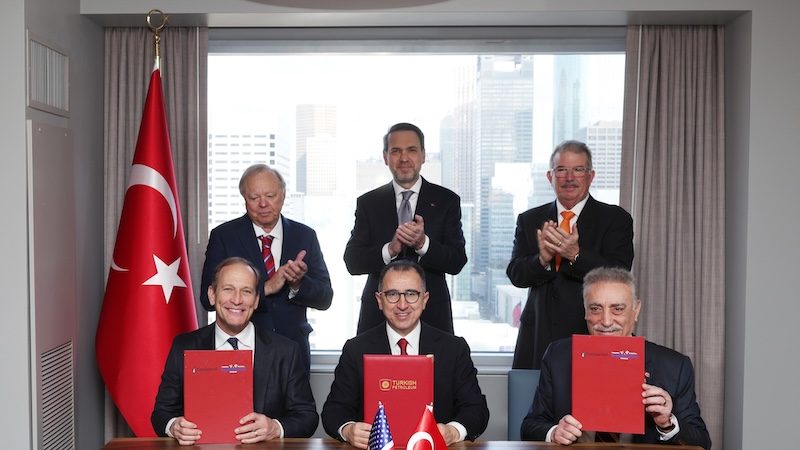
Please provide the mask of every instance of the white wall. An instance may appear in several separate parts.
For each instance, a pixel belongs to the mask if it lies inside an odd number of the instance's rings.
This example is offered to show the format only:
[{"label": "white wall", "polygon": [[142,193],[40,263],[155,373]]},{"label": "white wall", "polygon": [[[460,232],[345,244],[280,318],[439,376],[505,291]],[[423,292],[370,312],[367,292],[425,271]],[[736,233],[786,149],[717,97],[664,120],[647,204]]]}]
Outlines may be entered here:
[{"label": "white wall", "polygon": [[1,376],[0,395],[6,407],[0,409],[0,434],[3,438],[5,447],[23,449],[30,447],[31,394],[30,385],[30,337],[28,331],[28,301],[29,295],[28,282],[26,146],[25,105],[24,0],[5,0],[0,18],[0,60],[5,62],[0,74],[0,135],[4,141],[0,150],[3,167],[0,177],[0,211],[3,217],[0,221],[0,247],[2,251],[0,262],[0,283],[2,287],[3,305],[0,325],[0,359],[5,367]]}]

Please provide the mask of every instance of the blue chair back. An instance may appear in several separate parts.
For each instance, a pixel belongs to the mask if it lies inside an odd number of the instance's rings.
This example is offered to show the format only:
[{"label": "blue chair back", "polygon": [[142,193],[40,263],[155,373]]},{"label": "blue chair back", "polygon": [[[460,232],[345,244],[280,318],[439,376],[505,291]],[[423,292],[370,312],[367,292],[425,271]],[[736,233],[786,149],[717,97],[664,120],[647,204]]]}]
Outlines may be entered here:
[{"label": "blue chair back", "polygon": [[509,441],[520,441],[520,429],[522,421],[527,414],[532,404],[534,396],[538,383],[540,371],[533,369],[511,369],[508,373],[508,388],[507,435]]}]

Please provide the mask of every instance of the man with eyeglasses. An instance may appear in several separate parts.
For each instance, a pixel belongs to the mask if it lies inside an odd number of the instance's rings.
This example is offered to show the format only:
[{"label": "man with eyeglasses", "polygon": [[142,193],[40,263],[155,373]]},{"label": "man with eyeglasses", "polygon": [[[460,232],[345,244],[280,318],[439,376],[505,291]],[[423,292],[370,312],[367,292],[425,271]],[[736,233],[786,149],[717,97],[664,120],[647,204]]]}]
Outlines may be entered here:
[{"label": "man with eyeglasses", "polygon": [[587,334],[582,297],[582,284],[585,274],[597,267],[622,267],[630,271],[634,255],[633,242],[633,222],[629,213],[620,207],[599,202],[588,193],[595,174],[592,165],[592,156],[587,144],[571,139],[558,145],[550,156],[550,170],[545,174],[556,195],[556,200],[529,210],[518,216],[512,253],[506,273],[514,286],[529,288],[527,301],[521,313],[519,331],[514,355],[513,368],[539,369],[544,352],[551,342],[577,334]]},{"label": "man with eyeglasses", "polygon": [[448,445],[465,439],[474,440],[486,429],[489,417],[488,407],[477,381],[477,372],[471,359],[469,346],[463,338],[457,337],[421,322],[420,317],[430,297],[425,285],[424,271],[419,264],[408,260],[397,260],[388,264],[380,273],[378,291],[374,295],[385,322],[347,341],[335,371],[335,377],[322,411],[322,420],[325,431],[331,436],[359,448],[367,448],[371,425],[363,422],[363,354],[385,354],[434,355],[434,399],[433,410],[439,429]]}]

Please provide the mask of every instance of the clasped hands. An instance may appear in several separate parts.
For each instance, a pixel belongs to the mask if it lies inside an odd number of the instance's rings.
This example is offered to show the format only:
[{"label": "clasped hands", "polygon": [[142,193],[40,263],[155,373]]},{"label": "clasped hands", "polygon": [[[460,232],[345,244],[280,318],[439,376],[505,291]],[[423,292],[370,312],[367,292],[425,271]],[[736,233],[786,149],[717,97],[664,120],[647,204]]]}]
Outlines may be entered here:
[{"label": "clasped hands", "polygon": [[396,230],[392,240],[389,244],[388,249],[391,256],[393,257],[397,255],[402,251],[402,247],[407,246],[417,250],[421,249],[425,243],[425,236],[424,221],[421,215],[415,215],[413,220],[399,225]]},{"label": "clasped hands", "polygon": [[[368,445],[369,437],[371,428],[370,424],[362,422],[354,422],[346,425],[342,428],[342,437],[353,446],[357,448],[366,449]],[[451,425],[438,423],[437,428],[442,435],[445,441],[448,446],[458,441],[459,437],[459,433],[457,429]]]},{"label": "clasped hands", "polygon": [[306,250],[301,250],[294,260],[288,260],[287,263],[279,267],[275,272],[270,279],[265,282],[265,293],[269,296],[280,291],[287,282],[293,289],[299,289],[302,280],[308,270],[308,266],[303,260],[306,254]]},{"label": "clasped hands", "polygon": [[[666,433],[672,429],[673,425],[671,421],[673,402],[669,393],[663,389],[659,387],[643,383],[642,401],[645,406],[645,412],[652,416],[657,427]],[[558,423],[551,437],[552,442],[564,445],[570,445],[580,438],[582,434],[582,424],[573,416],[567,413]]]},{"label": "clasped hands", "polygon": [[[280,436],[280,426],[277,421],[259,413],[252,412],[241,418],[238,422],[243,425],[233,430],[237,439],[242,443],[254,443],[273,439]],[[177,440],[180,445],[193,445],[200,439],[202,432],[195,423],[189,421],[181,416],[174,421],[170,427],[170,433]]]},{"label": "clasped hands", "polygon": [[579,245],[579,236],[577,224],[573,226],[571,235],[567,233],[558,227],[558,225],[555,221],[549,220],[543,224],[542,228],[537,231],[537,236],[539,251],[539,260],[542,266],[547,266],[556,255],[560,255],[563,258],[572,262],[580,250]]}]

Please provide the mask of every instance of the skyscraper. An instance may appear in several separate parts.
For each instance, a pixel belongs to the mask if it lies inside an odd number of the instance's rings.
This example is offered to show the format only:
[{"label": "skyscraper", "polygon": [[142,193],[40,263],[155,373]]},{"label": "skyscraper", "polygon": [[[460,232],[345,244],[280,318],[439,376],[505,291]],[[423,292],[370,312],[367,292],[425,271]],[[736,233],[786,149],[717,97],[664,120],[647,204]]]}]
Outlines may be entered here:
[{"label": "skyscraper", "polygon": [[[532,158],[533,126],[532,122],[533,100],[533,57],[529,55],[478,56],[477,79],[477,109],[478,133],[477,137],[478,171],[477,181],[478,187],[476,237],[477,242],[488,242],[490,230],[490,197],[492,193],[492,178],[495,174],[495,164],[501,162],[530,162]],[[480,270],[490,265],[489,246],[481,244],[475,246],[475,265]]]},{"label": "skyscraper", "polygon": [[[337,131],[337,112],[336,105],[302,104],[296,106],[296,143],[295,147],[296,153],[296,192],[308,193],[309,185],[308,181],[314,174],[308,164],[309,152],[321,152],[330,151],[329,144],[336,141]],[[318,160],[325,160],[324,155],[318,155]],[[323,170],[330,170],[329,166]]]}]

